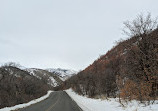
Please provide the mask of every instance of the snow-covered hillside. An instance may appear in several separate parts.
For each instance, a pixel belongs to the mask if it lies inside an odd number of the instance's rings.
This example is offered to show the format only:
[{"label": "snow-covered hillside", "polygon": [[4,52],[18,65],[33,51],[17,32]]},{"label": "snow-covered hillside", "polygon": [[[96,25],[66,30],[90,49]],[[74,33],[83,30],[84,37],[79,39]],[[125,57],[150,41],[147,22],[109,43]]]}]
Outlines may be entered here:
[{"label": "snow-covered hillside", "polygon": [[25,68],[27,69],[23,69],[28,72],[29,72],[29,74],[34,76],[38,78],[39,79],[41,79],[41,77],[34,72],[39,70],[38,69],[32,68]]},{"label": "snow-covered hillside", "polygon": [[75,74],[77,74],[77,72],[73,70],[66,69],[56,68],[58,69],[50,68],[48,69],[46,69],[46,70],[59,76],[61,80],[62,79],[64,81],[69,78]]},{"label": "snow-covered hillside", "polygon": [[[29,73],[28,74],[37,78],[41,80],[47,81],[47,83],[54,87],[58,86],[64,81],[72,76],[72,75],[77,74],[77,72],[73,70],[64,69],[58,68],[57,69],[53,68],[44,69],[34,68],[27,68],[23,66],[20,65],[20,64],[12,62],[8,62],[10,63],[6,63],[1,66],[8,66],[15,67],[21,70],[21,71],[25,71]],[[8,70],[10,73],[11,74],[14,72],[10,69],[5,69]],[[20,73],[18,74],[13,74],[18,77],[18,76],[22,74]]]},{"label": "snow-covered hillside", "polygon": [[54,87],[59,86],[60,85],[62,81],[56,74],[49,72],[45,70],[34,68],[28,68],[24,70],[30,73],[29,74],[34,76],[38,78],[39,79],[44,79],[42,80],[47,81],[47,83]]}]

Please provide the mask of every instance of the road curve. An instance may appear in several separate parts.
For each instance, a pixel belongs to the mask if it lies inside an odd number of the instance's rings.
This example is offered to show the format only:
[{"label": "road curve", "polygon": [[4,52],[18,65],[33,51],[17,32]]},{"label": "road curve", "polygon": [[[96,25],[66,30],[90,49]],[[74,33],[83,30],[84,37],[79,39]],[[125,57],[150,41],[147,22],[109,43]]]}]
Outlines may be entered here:
[{"label": "road curve", "polygon": [[66,92],[62,91],[55,91],[57,92],[52,92],[48,98],[38,103],[32,105],[28,107],[18,110],[19,111],[84,111],[75,103],[77,102],[75,102],[70,98]]}]

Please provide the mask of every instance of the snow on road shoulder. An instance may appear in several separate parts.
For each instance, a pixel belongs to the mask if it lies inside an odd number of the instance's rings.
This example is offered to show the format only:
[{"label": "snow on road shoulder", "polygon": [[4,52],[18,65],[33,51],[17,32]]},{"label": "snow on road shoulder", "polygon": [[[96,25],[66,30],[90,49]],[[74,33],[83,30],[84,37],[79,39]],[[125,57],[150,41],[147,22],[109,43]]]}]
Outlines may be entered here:
[{"label": "snow on road shoulder", "polygon": [[1,111],[10,111],[22,108],[26,107],[39,102],[49,97],[49,95],[54,91],[48,91],[47,94],[37,99],[31,101],[27,103],[17,105],[12,107],[8,107],[1,109],[0,110]]},{"label": "snow on road shoulder", "polygon": [[128,104],[126,107],[121,107],[120,102],[119,104],[118,99],[111,98],[108,100],[94,99],[88,98],[84,96],[81,96],[75,93],[72,89],[68,89],[67,91],[66,89],[67,94],[73,99],[74,99],[79,106],[84,110],[82,111],[158,111],[158,104],[155,104],[158,103],[158,101],[156,101],[156,103],[148,106],[144,106],[143,104],[139,104],[139,102],[137,101],[133,101],[129,103]]},{"label": "snow on road shoulder", "polygon": [[71,90],[73,89],[68,89],[70,90],[66,90],[67,94],[76,101],[76,102],[83,110],[84,111],[117,111],[115,110],[119,111],[123,111],[121,109],[123,108],[119,107],[120,105],[120,104],[116,102],[114,104],[114,100],[108,101],[109,100],[94,99],[89,98],[82,96],[81,96],[77,94],[73,91]]}]

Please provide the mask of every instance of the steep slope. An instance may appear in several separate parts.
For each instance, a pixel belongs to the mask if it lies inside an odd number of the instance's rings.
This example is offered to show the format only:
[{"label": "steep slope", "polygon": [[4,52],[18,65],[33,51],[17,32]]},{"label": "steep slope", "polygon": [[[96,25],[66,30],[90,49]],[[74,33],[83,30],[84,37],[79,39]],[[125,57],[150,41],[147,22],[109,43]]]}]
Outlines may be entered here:
[{"label": "steep slope", "polygon": [[45,94],[50,88],[51,90],[51,86],[50,86],[43,81],[42,81],[35,77],[31,75],[26,71],[20,69],[12,66],[3,66],[5,67],[0,67],[0,108],[11,106],[22,103],[27,102],[31,100],[39,97]]},{"label": "steep slope", "polygon": [[72,76],[76,74],[77,74],[77,72],[73,70],[64,69],[58,68],[57,69],[49,68],[50,69],[45,69],[48,71],[55,74],[59,77],[61,78],[59,79],[62,79],[64,81],[71,77]]},{"label": "steep slope", "polygon": [[63,86],[63,88],[67,88],[71,87],[77,92],[80,94],[87,95],[91,97],[93,97],[97,95],[106,95],[107,97],[111,96],[114,97],[120,95],[122,98],[127,99],[138,99],[142,101],[143,100],[149,99],[151,97],[155,98],[158,94],[158,30],[156,30],[149,34],[143,34],[139,36],[136,36],[120,42],[114,47],[104,55],[102,56],[92,64],[85,69],[66,81]]}]

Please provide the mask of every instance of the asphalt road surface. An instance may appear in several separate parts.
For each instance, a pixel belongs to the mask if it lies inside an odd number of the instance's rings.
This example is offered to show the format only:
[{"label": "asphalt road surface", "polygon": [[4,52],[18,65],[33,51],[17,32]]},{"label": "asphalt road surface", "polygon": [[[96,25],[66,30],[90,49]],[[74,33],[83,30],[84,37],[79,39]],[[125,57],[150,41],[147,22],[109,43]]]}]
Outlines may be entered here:
[{"label": "asphalt road surface", "polygon": [[32,105],[23,109],[17,110],[20,111],[84,111],[75,103],[77,102],[75,102],[70,98],[66,92],[62,91],[58,91],[56,92],[52,92],[49,97],[49,98],[46,99],[38,103]]}]

